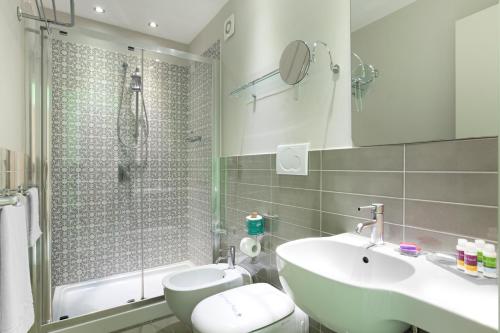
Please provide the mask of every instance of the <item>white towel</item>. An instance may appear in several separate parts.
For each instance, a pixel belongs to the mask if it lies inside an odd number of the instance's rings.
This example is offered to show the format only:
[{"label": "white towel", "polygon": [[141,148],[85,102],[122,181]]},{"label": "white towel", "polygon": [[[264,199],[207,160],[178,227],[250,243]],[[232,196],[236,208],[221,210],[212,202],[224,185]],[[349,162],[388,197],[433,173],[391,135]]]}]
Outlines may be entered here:
[{"label": "white towel", "polygon": [[30,329],[34,322],[34,312],[33,299],[30,281],[30,277],[28,253],[28,248],[26,214],[26,207],[5,206],[0,209],[0,333],[25,333]]},{"label": "white towel", "polygon": [[35,246],[36,242],[42,233],[40,229],[39,220],[39,203],[38,188],[31,188],[27,191],[28,203],[27,207],[28,211],[28,243],[29,247]]}]

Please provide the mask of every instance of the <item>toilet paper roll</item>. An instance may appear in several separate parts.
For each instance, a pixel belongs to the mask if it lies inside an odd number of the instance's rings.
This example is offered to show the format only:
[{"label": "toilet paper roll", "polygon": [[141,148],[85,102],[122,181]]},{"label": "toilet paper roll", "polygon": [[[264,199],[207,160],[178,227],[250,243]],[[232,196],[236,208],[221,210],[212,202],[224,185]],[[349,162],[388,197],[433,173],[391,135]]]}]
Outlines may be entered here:
[{"label": "toilet paper roll", "polygon": [[254,257],[258,256],[261,250],[261,246],[259,241],[254,238],[246,237],[241,240],[240,245],[240,251],[250,257]]}]

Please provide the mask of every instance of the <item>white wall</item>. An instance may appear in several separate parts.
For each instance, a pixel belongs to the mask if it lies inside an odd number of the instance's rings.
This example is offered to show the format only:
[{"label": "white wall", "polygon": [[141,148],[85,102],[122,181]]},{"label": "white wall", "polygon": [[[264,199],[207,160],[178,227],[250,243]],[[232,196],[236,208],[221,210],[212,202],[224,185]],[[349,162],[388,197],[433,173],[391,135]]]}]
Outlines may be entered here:
[{"label": "white wall", "polygon": [[456,26],[455,60],[456,86],[456,138],[463,138],[483,136],[498,136],[498,128],[500,103],[498,98],[500,85],[500,78],[498,74],[500,66],[499,62],[498,25],[498,4],[457,21]]},{"label": "white wall", "polygon": [[16,14],[17,0],[0,0],[0,44],[2,48],[1,62],[2,66],[2,79],[0,82],[0,99],[2,103],[0,106],[0,148],[5,148],[21,152],[25,152],[25,138],[26,134],[25,119],[25,111],[24,80],[25,76],[24,65],[24,27],[23,23],[18,22]]},{"label": "white wall", "polygon": [[[194,53],[201,53],[218,39],[223,40],[223,22],[231,13],[235,13],[236,29],[235,35],[226,42],[221,41],[221,100],[222,104],[221,123],[221,155],[226,156],[275,152],[277,144],[311,142],[311,149],[319,149],[351,146],[350,101],[350,42],[350,4],[348,0],[231,0],[200,34],[191,43],[190,50]],[[327,42],[335,54],[334,61],[340,65],[341,71],[334,83],[328,64],[325,49],[319,49],[319,62],[311,67],[311,76],[301,89],[299,101],[295,101],[293,89],[283,93],[257,101],[256,105],[246,103],[247,99],[230,97],[229,93],[239,86],[277,68],[281,53],[288,43],[298,38],[310,42],[318,39]]]}]

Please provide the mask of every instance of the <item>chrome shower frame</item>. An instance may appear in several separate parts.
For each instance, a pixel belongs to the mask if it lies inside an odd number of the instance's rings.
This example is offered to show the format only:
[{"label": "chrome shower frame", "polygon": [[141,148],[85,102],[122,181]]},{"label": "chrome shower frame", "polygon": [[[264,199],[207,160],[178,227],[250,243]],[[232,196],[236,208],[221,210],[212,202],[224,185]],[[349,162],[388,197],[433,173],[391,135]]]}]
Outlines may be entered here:
[{"label": "chrome shower frame", "polygon": [[[123,318],[123,323],[118,323],[126,328],[126,312],[143,308],[164,301],[163,296],[139,301],[114,308],[56,322],[51,321],[52,313],[51,254],[51,187],[51,81],[50,77],[51,63],[49,30],[41,23],[36,29],[26,29],[27,33],[37,33],[39,40],[41,58],[39,63],[41,73],[36,85],[31,84],[27,90],[29,95],[36,94],[40,96],[40,107],[29,106],[27,112],[27,120],[30,125],[28,137],[30,156],[34,170],[34,179],[41,189],[41,225],[43,233],[42,238],[31,259],[31,267],[35,276],[33,290],[35,297],[35,324],[32,332],[39,333],[50,332],[110,317]],[[219,188],[220,166],[219,160],[220,152],[220,100],[221,96],[220,81],[220,68],[219,61],[177,50],[163,47],[144,44],[139,41],[132,41],[109,36],[105,34],[85,29],[73,28],[72,30],[89,38],[112,43],[123,47],[125,51],[132,43],[137,51],[141,49],[148,52],[174,56],[185,60],[205,63],[212,65],[213,74],[212,79],[212,173],[212,197],[211,202],[212,214],[212,257],[214,261],[220,250],[220,200]],[[154,311],[149,312],[145,309],[142,314],[146,321],[156,319],[148,316],[159,316]],[[58,36],[57,38],[65,38],[65,36]]]},{"label": "chrome shower frame", "polygon": [[48,19],[45,10],[46,6],[44,6],[43,0],[34,0],[37,10],[38,16],[26,13],[23,12],[20,6],[17,7],[17,17],[20,22],[24,18],[25,18],[45,23],[45,27],[48,29],[50,24],[56,25],[64,27],[73,27],[75,23],[75,9],[74,0],[69,0],[70,8],[70,18],[69,22],[62,22],[57,19],[57,12],[56,1],[52,0],[52,9],[53,19]]}]

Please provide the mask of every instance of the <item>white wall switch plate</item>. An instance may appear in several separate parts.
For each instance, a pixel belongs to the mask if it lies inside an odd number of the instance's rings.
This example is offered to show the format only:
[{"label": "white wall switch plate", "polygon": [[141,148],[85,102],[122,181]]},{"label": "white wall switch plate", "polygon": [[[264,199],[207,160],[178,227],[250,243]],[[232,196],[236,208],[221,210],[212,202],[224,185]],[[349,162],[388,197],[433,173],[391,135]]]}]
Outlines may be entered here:
[{"label": "white wall switch plate", "polygon": [[225,20],[224,27],[224,40],[226,40],[232,36],[234,34],[235,30],[235,18],[234,14],[232,14]]},{"label": "white wall switch plate", "polygon": [[308,159],[309,143],[302,143],[304,144],[281,145],[277,146],[276,163],[276,168],[277,174],[296,175],[308,175]]}]

